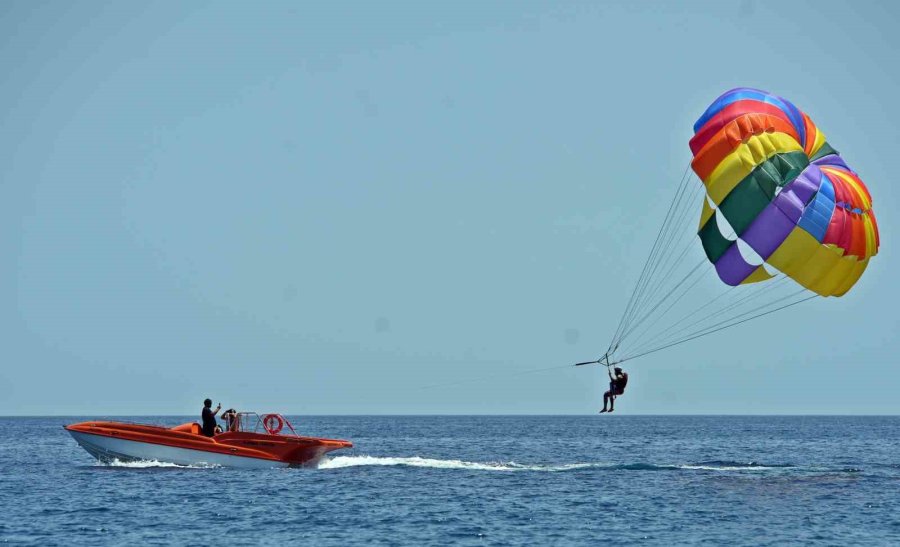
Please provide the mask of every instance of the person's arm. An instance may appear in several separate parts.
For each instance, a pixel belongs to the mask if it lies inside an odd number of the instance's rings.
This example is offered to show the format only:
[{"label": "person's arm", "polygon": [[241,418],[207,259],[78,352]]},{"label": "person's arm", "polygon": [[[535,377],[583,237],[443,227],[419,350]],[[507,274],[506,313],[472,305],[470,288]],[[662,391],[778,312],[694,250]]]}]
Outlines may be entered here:
[{"label": "person's arm", "polygon": [[214,411],[212,411],[212,416],[215,417],[217,413],[221,410],[221,403],[219,403]]}]

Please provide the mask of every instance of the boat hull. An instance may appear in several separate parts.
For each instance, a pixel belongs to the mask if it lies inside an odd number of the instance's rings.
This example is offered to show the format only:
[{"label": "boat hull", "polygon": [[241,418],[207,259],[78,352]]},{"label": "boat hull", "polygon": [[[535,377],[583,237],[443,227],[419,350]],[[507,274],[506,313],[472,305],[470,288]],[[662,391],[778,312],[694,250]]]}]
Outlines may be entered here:
[{"label": "boat hull", "polygon": [[[102,461],[154,461],[184,465],[205,465],[250,468],[299,466],[313,466],[328,452],[353,447],[352,443],[345,440],[299,436],[282,415],[265,415],[274,425],[266,426],[265,434],[238,428],[209,437],[203,435],[199,423],[188,423],[169,428],[151,425],[122,422],[95,421],[72,424],[65,426],[76,442],[92,455]],[[281,427],[275,428],[278,424],[287,425],[291,434],[279,435]],[[250,416],[249,412],[238,416]],[[259,424],[258,415],[253,415]]]},{"label": "boat hull", "polygon": [[[275,460],[225,454],[118,438],[70,430],[69,432],[77,443],[94,457],[103,462],[155,461],[187,466],[217,466],[253,469],[280,467],[288,467],[290,463]],[[303,465],[313,465],[315,461],[308,461]]]}]

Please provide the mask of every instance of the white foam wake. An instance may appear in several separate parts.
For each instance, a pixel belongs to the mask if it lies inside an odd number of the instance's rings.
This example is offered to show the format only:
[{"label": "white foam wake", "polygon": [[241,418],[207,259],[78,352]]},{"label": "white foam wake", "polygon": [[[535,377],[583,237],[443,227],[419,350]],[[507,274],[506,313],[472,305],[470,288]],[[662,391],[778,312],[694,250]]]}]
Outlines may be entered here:
[{"label": "white foam wake", "polygon": [[596,464],[577,463],[553,466],[549,465],[523,465],[512,462],[492,462],[486,463],[457,460],[447,460],[416,457],[384,457],[362,456],[338,456],[320,461],[318,465],[318,469],[335,469],[360,466],[398,466],[419,467],[443,469],[457,469],[477,471],[497,471],[501,472],[532,471],[555,472],[572,470],[596,466]]},{"label": "white foam wake", "polygon": [[678,469],[693,470],[720,471],[736,471],[740,472],[769,471],[783,469],[780,467],[774,467],[758,465],[750,466],[723,466],[701,465],[678,465]]},{"label": "white foam wake", "polygon": [[755,464],[741,464],[729,462],[706,462],[695,464],[673,464],[659,465],[643,463],[632,463],[628,464],[603,462],[550,465],[525,465],[512,462],[472,462],[454,459],[450,460],[415,457],[338,456],[331,458],[326,458],[319,462],[318,469],[336,469],[363,466],[397,466],[478,471],[514,472],[521,471],[544,472],[560,472],[591,468],[600,469],[630,471],[680,471],[749,472],[754,473],[784,470],[786,466],[770,466]]},{"label": "white foam wake", "polygon": [[154,460],[126,461],[114,460],[107,462],[97,461],[95,465],[107,467],[114,467],[138,469],[155,468],[206,468],[219,467],[214,465],[198,464],[186,466],[168,462],[162,462]]}]

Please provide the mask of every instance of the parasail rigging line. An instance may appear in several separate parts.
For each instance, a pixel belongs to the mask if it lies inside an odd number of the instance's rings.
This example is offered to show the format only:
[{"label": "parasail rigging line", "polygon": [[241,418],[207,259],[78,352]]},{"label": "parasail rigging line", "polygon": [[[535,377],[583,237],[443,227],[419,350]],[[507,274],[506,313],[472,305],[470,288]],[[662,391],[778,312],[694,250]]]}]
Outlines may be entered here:
[{"label": "parasail rigging line", "polygon": [[[678,252],[676,258],[671,259],[672,252],[668,257],[660,260],[659,265],[666,264],[656,269],[665,272],[656,279],[651,289],[646,292],[647,295],[642,304],[635,313],[632,318],[644,315],[648,307],[655,301],[660,291],[672,278],[673,274],[682,263],[682,260],[692,248],[692,237],[688,237],[687,239],[681,242],[680,252]],[[633,329],[630,324],[625,333],[621,335],[620,340],[625,338]],[[672,230],[673,233],[682,232],[684,227],[682,222],[676,229]],[[674,240],[670,240],[669,245],[670,250],[678,248]],[[688,209],[682,210],[685,214]],[[687,215],[682,214],[687,219]]]},{"label": "parasail rigging line", "polygon": [[[654,256],[653,261],[644,283],[635,300],[635,304],[620,335],[620,341],[626,334],[632,320],[641,315],[658,290],[660,283],[665,278],[660,278],[656,275],[660,270],[665,269],[669,263],[676,264],[671,259],[674,247],[674,236],[680,230],[674,229],[679,223],[673,220],[666,228],[660,247],[661,251]],[[672,218],[679,219],[684,213],[682,206],[682,199],[685,193],[681,192],[677,199]]]},{"label": "parasail rigging line", "polygon": [[620,335],[627,326],[643,296],[645,288],[649,284],[651,270],[655,272],[657,259],[671,232],[667,228],[671,226],[675,215],[676,204],[680,203],[679,199],[683,194],[691,177],[687,176],[691,167],[689,163],[684,171],[674,197],[670,203],[665,217],[658,231],[652,247],[645,262],[640,275],[631,294],[623,314],[608,348],[607,353],[614,352],[620,340]]},{"label": "parasail rigging line", "polygon": [[[672,337],[696,325],[738,308],[742,305],[765,292],[770,292],[782,286],[788,278],[784,276],[769,284],[769,286],[763,285],[756,287],[746,294],[742,294],[729,285],[727,290],[670,324],[669,326],[648,338],[638,338],[632,346],[637,347],[651,347]],[[704,309],[720,301],[726,296],[735,297],[724,301],[718,310],[686,324],[686,321]]]},{"label": "parasail rigging line", "polygon": [[[683,241],[685,223],[690,218],[687,214],[697,191],[701,186],[697,186],[691,191],[689,199],[683,200],[684,192],[676,200],[675,213],[672,217],[676,219],[667,229],[663,245],[666,250],[656,258],[644,284],[628,319],[614,346],[615,349],[636,327],[635,320],[639,323],[644,320],[650,307],[654,307],[654,303],[658,303],[657,298],[660,292],[671,279],[673,274],[692,247],[692,236]],[[678,244],[679,237],[683,240]]]},{"label": "parasail rigging line", "polygon": [[678,304],[686,294],[687,294],[699,283],[704,279],[705,270],[694,270],[700,272],[701,275],[698,275],[694,281],[683,290],[680,293],[675,299],[670,302],[668,306],[642,329],[635,340],[634,345],[639,345],[655,325],[672,310],[674,306]]},{"label": "parasail rigging line", "polygon": [[631,295],[630,306],[626,307],[626,312],[623,316],[622,327],[627,319],[636,311],[644,291],[648,285],[657,266],[659,259],[664,252],[671,234],[667,228],[671,226],[679,212],[678,207],[682,195],[686,188],[689,178],[688,174],[690,165],[685,170],[675,195],[669,205],[666,216],[658,231],[654,244],[646,260],[642,274]]},{"label": "parasail rigging line", "polygon": [[[778,303],[778,301],[771,302],[737,316],[733,317],[700,331],[695,331],[689,335],[661,346],[646,350],[636,354],[626,356],[615,361],[617,364],[625,361],[634,359],[696,339],[746,322],[793,306],[810,300],[819,296],[817,293],[812,295],[789,303],[767,311],[736,321],[736,319]],[[806,292],[805,288],[790,295],[793,296]]]},{"label": "parasail rigging line", "polygon": [[702,259],[666,293],[659,300],[653,300],[657,302],[630,326],[628,331],[623,334],[622,341],[637,328],[651,317],[655,311],[669,299],[676,291],[682,285],[698,271],[703,271],[699,268],[709,263],[704,259]]},{"label": "parasail rigging line", "polygon": [[[676,199],[673,199],[670,203],[665,218],[656,235],[656,237],[638,279],[627,303],[625,311],[622,316],[613,337],[607,352],[614,350],[613,345],[616,341],[629,315],[646,277],[649,268],[653,262],[660,246],[660,242],[673,211]],[[690,162],[685,169],[676,192],[676,196],[680,193],[686,182],[690,168]]]},{"label": "parasail rigging line", "polygon": [[[712,324],[700,326],[687,334],[679,334],[694,326],[710,320],[727,312],[732,312],[739,309],[743,305],[749,302],[760,293],[759,289],[752,294],[742,295],[734,302],[730,303],[726,302],[724,306],[717,311],[699,319],[666,336],[657,336],[662,339],[655,344],[666,343],[674,339],[685,338],[707,329],[716,327],[754,312],[779,303],[798,294],[802,293],[805,289],[801,289],[790,294],[782,296],[775,296],[766,303],[744,312],[732,315],[728,315],[723,319],[719,319]],[[627,353],[632,354],[653,346],[654,342],[650,341],[639,346],[635,344],[630,347]]]}]

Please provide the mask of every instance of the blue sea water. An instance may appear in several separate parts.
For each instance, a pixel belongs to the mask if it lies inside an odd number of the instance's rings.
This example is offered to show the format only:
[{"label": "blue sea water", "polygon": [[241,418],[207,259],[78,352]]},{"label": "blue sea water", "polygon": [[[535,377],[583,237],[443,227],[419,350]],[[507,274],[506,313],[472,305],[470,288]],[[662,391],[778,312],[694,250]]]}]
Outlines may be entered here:
[{"label": "blue sea water", "polygon": [[[503,545],[694,544],[763,545],[806,544],[839,545],[900,545],[900,417],[682,417],[610,415],[606,416],[298,417],[291,419],[304,434],[350,439],[356,447],[336,454],[316,469],[241,470],[221,468],[182,468],[154,463],[103,465],[96,462],[63,431],[62,424],[102,417],[0,418],[0,542],[15,544],[118,544]],[[125,420],[172,425],[188,421],[183,417],[130,417]]]}]

